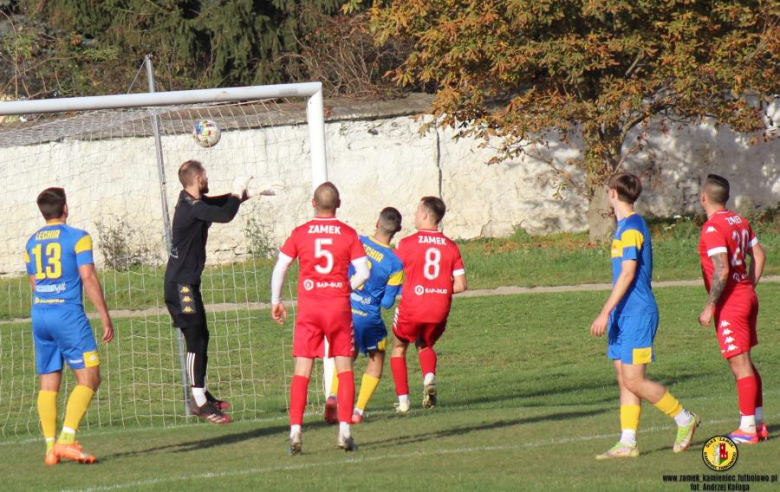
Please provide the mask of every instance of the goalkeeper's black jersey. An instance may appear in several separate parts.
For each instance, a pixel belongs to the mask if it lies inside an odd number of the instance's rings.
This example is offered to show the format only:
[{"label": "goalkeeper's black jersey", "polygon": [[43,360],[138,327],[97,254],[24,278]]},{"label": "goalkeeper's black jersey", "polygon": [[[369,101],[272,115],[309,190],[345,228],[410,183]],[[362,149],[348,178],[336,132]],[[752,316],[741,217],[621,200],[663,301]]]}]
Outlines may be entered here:
[{"label": "goalkeeper's black jersey", "polygon": [[226,195],[215,197],[208,197],[204,196],[200,199],[196,199],[182,189],[175,209],[172,227],[172,246],[165,273],[165,281],[191,285],[200,283],[200,278],[204,268],[206,259],[206,245],[208,237],[208,230],[212,222],[223,223],[229,222],[235,217],[241,201],[233,195]]}]

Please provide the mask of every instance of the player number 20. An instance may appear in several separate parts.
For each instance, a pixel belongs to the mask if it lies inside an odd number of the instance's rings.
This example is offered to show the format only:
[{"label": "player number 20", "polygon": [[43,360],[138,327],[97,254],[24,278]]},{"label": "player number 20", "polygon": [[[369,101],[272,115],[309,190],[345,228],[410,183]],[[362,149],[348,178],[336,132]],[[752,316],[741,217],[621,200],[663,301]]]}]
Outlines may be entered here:
[{"label": "player number 20", "polygon": [[333,254],[322,246],[329,246],[333,244],[333,238],[320,238],[315,240],[315,258],[325,258],[325,265],[315,265],[315,270],[321,274],[329,274],[333,267],[334,261]]},{"label": "player number 20", "polygon": [[[61,245],[58,243],[48,243],[45,249],[45,258],[42,257],[43,247],[41,244],[36,245],[31,251],[35,259],[36,269],[35,280],[51,279],[55,279],[60,277],[62,273],[61,260]],[[44,268],[44,260],[47,262]]]},{"label": "player number 20", "polygon": [[747,230],[742,230],[740,235],[740,231],[733,231],[732,238],[737,245],[731,260],[731,266],[739,266],[743,264],[744,255],[747,249],[747,245],[749,237],[749,234]]},{"label": "player number 20", "polygon": [[429,280],[435,280],[440,275],[440,271],[441,251],[435,248],[428,248],[425,253],[425,262],[423,272],[424,277]]}]

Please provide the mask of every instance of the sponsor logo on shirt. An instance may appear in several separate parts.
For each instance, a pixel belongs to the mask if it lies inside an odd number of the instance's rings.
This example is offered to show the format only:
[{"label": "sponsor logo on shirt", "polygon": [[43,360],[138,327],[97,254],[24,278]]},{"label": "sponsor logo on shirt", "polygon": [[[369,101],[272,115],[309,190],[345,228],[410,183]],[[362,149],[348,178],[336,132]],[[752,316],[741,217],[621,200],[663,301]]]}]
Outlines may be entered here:
[{"label": "sponsor logo on shirt", "polygon": [[34,304],[64,304],[66,300],[57,298],[51,299],[41,299],[35,296],[34,300]]},{"label": "sponsor logo on shirt", "polygon": [[317,288],[342,288],[344,284],[341,282],[317,282],[316,285]]},{"label": "sponsor logo on shirt", "polygon": [[414,289],[415,294],[419,295],[428,294],[441,294],[446,295],[450,292],[445,288],[426,288],[420,285],[416,285]]},{"label": "sponsor logo on shirt", "polygon": [[305,279],[303,283],[304,289],[308,291],[312,290],[314,287],[314,283],[312,280],[308,279]]},{"label": "sponsor logo on shirt", "polygon": [[350,297],[352,301],[364,305],[371,305],[373,300],[369,297],[364,297],[357,293],[358,292],[353,292]]},{"label": "sponsor logo on shirt", "polygon": [[35,290],[38,293],[54,293],[58,294],[64,292],[67,287],[65,282],[62,282],[58,284],[46,285],[36,285]]},{"label": "sponsor logo on shirt", "polygon": [[718,232],[716,228],[712,226],[708,226],[708,227],[705,232],[706,233]]}]

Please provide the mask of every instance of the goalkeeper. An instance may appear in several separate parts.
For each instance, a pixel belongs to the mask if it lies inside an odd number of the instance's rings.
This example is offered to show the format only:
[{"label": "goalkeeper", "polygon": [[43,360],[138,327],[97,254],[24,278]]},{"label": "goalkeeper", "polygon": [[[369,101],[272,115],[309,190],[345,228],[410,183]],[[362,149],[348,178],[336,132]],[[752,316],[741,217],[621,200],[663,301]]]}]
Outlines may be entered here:
[{"label": "goalkeeper", "polygon": [[223,411],[229,408],[229,403],[217,399],[208,392],[205,385],[208,357],[209,332],[200,289],[201,277],[206,259],[206,246],[209,228],[213,222],[228,223],[235,217],[242,202],[255,195],[274,195],[275,191],[270,189],[255,193],[246,191],[251,177],[236,177],[231,194],[213,197],[205,196],[209,191],[207,173],[200,161],[188,160],[179,167],[178,176],[183,187],[175,209],[172,227],[172,245],[165,273],[164,298],[174,326],[182,331],[187,347],[186,365],[191,391],[190,407],[194,414],[216,424],[227,424],[231,419]]}]

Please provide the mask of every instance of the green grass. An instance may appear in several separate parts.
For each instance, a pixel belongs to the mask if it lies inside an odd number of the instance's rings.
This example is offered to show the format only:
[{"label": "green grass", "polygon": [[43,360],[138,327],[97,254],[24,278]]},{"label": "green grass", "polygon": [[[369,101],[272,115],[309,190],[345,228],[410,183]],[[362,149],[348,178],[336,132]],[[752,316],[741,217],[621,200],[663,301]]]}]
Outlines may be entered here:
[{"label": "green grass", "polygon": [[[509,238],[489,238],[459,242],[471,289],[483,289],[509,285],[529,287],[611,282],[608,246],[589,246],[586,233],[533,236],[519,230]],[[681,219],[677,221],[660,221],[651,223],[654,251],[654,280],[676,280],[697,278],[701,276],[697,248],[700,221]],[[231,265],[207,267],[203,277],[203,291],[206,304],[229,302],[234,303],[267,302],[270,298],[270,278],[274,263],[273,259],[259,258]],[[101,270],[100,274],[109,308],[138,310],[163,306],[162,291],[164,268],[134,267],[127,271]],[[0,320],[29,317],[30,293],[27,277],[0,278]],[[780,225],[773,215],[753,223],[770,260],[766,267],[765,275],[780,275],[780,264],[770,259],[780,255]],[[294,266],[288,274],[288,288],[285,297],[290,297],[297,289],[297,270]]]},{"label": "green grass", "polygon": [[[393,392],[389,368],[370,406],[368,421],[353,431],[361,450],[351,455],[334,450],[335,428],[325,426],[317,414],[305,418],[304,455],[292,459],[285,455],[287,422],[278,400],[259,398],[257,417],[224,426],[197,424],[149,429],[146,422],[124,421],[123,426],[89,429],[79,434],[83,445],[103,459],[99,465],[86,467],[68,463],[49,470],[43,467],[43,443],[26,435],[0,442],[1,463],[0,470],[8,490],[108,489],[113,490],[274,490],[279,489],[514,490],[691,490],[687,484],[665,485],[663,474],[713,474],[702,464],[701,447],[706,438],[731,431],[739,422],[733,379],[719,353],[712,330],[699,327],[695,322],[704,297],[702,288],[667,288],[656,290],[662,318],[656,343],[657,362],[649,368],[649,377],[665,384],[688,408],[702,415],[704,422],[690,451],[678,456],[670,451],[674,430],[670,420],[645,403],[638,439],[643,456],[636,460],[596,463],[592,456],[611,447],[618,435],[617,389],[610,363],[605,358],[605,340],[589,337],[588,328],[606,295],[603,291],[456,299],[448,328],[438,347],[440,406],[433,410],[419,409],[420,379],[416,357],[410,357],[410,380],[414,405],[411,414],[402,418],[392,415]],[[780,285],[761,285],[760,344],[753,357],[764,375],[766,415],[774,436],[780,434],[780,394],[773,379],[780,373],[780,322],[774,314],[780,310]],[[241,332],[257,359],[257,369],[269,386],[284,384],[284,375],[270,372],[280,365],[286,334],[265,321],[268,312],[259,312],[260,322]],[[777,474],[780,438],[742,449],[734,473]],[[235,391],[222,375],[216,388],[223,394]],[[750,490],[771,490],[775,486],[750,483]],[[170,343],[162,340],[160,350],[167,350]],[[31,393],[36,381],[26,380]]]}]

